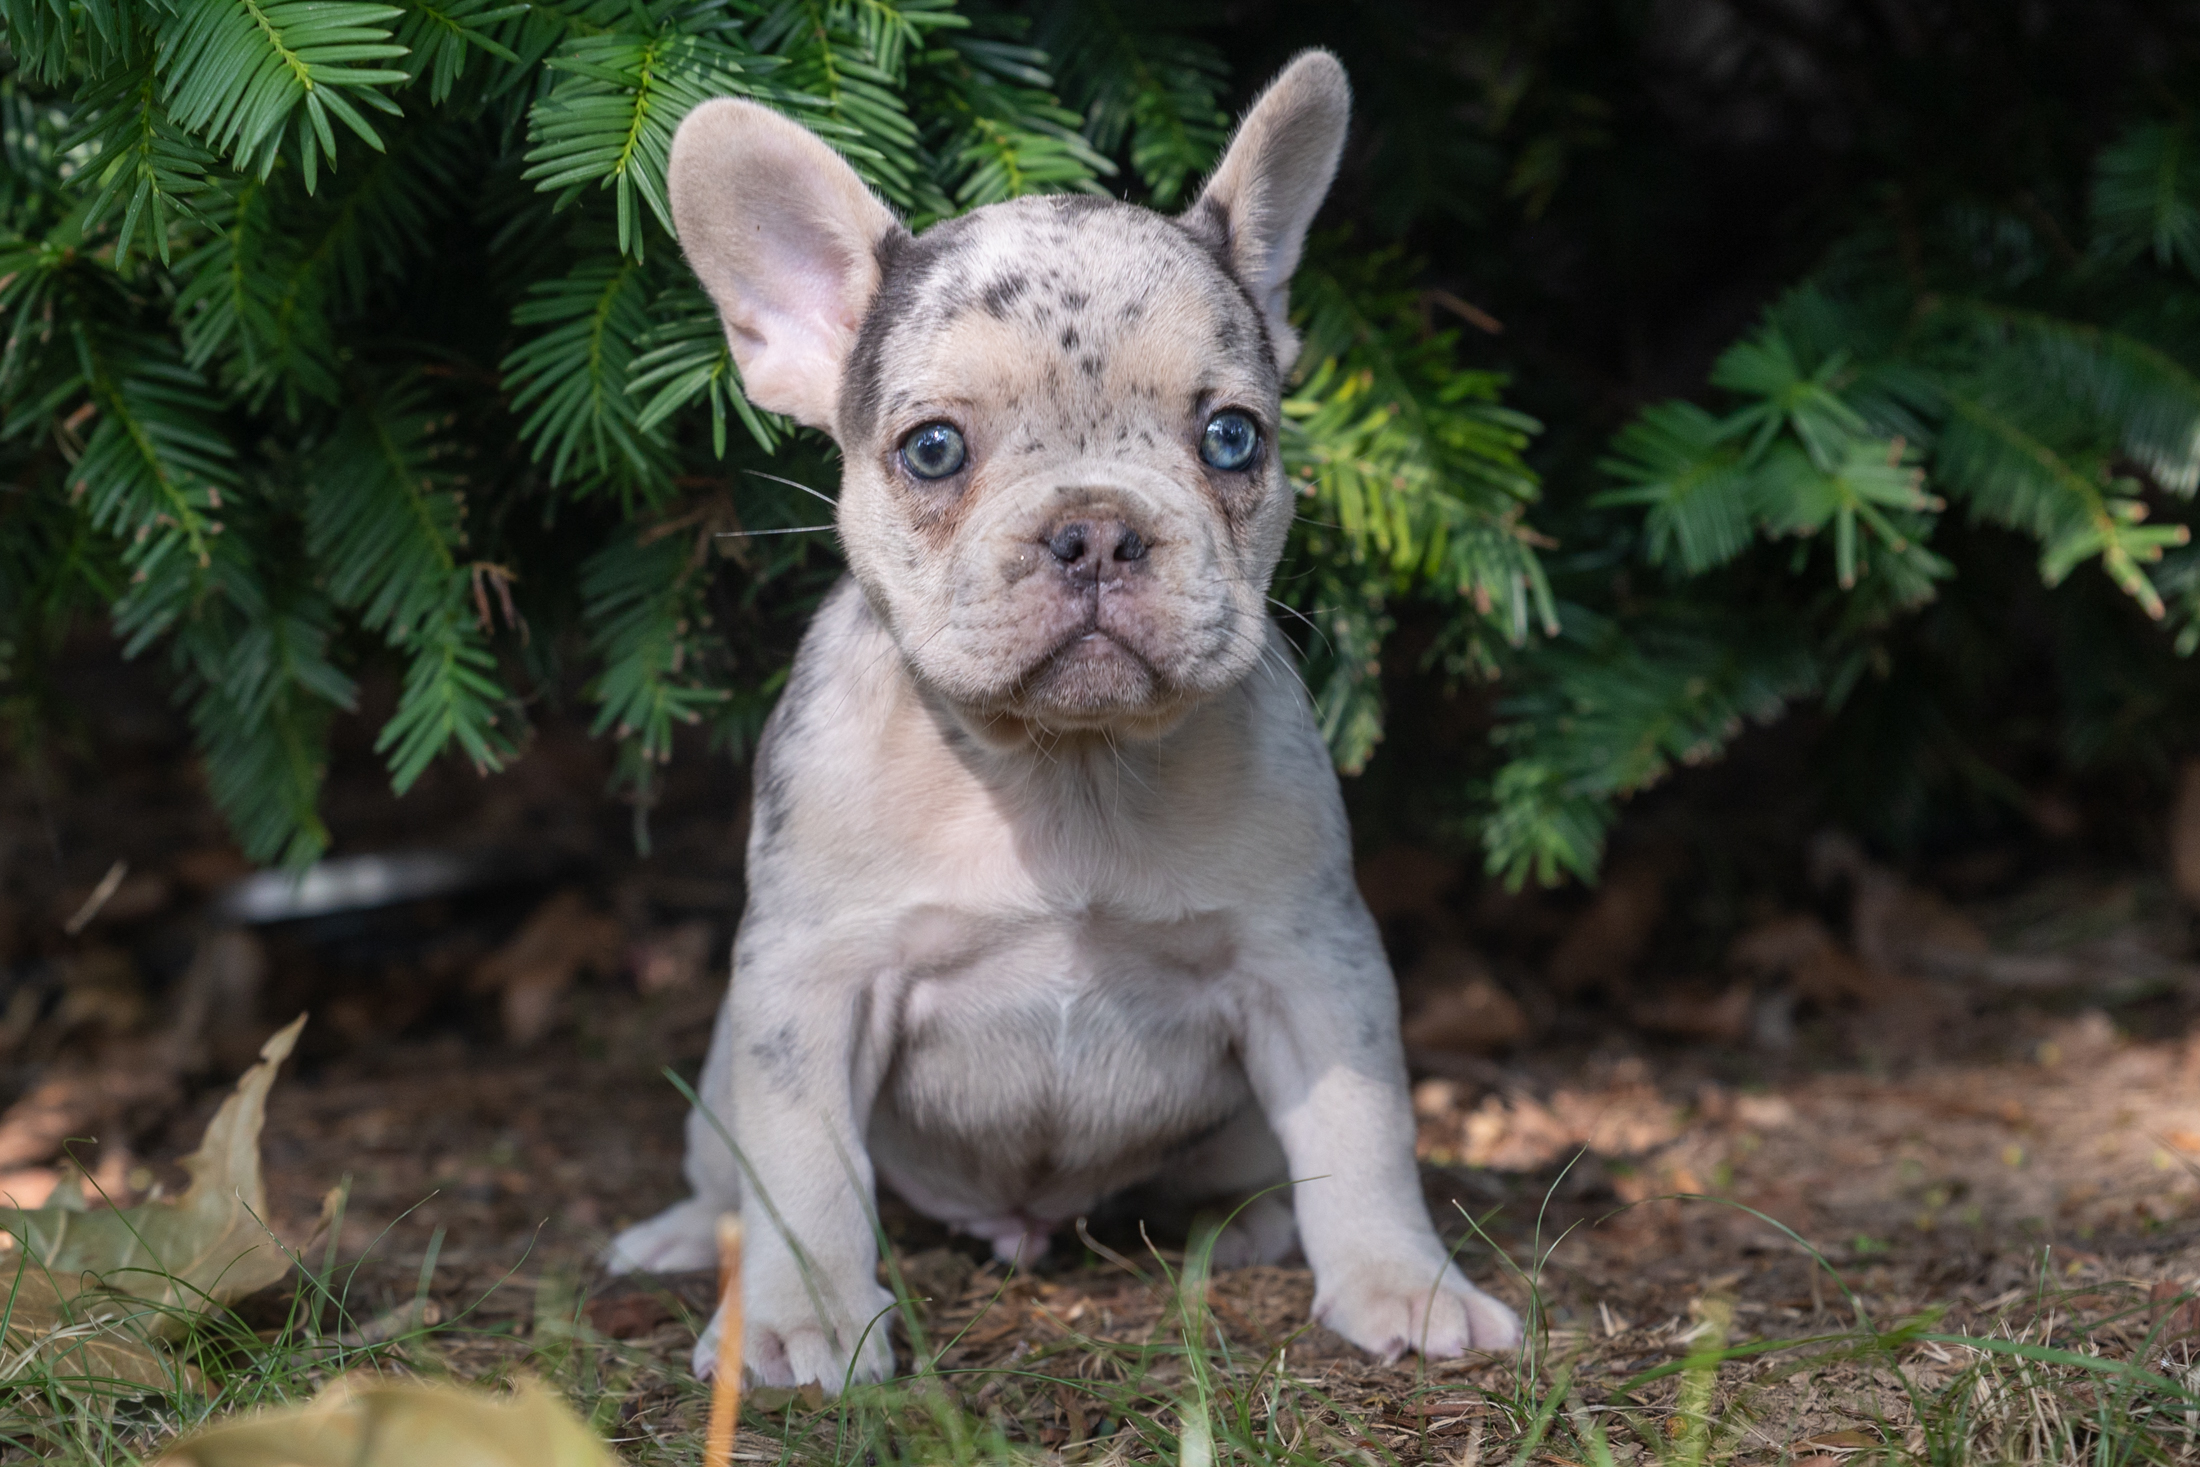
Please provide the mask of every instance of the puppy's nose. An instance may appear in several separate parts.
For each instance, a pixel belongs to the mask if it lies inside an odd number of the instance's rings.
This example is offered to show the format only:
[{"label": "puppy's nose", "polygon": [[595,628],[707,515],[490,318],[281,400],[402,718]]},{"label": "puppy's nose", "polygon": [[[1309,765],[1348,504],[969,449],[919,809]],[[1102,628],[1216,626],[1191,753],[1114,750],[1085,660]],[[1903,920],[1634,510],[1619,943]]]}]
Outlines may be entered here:
[{"label": "puppy's nose", "polygon": [[1074,581],[1117,580],[1145,558],[1149,547],[1139,531],[1115,518],[1090,516],[1068,520],[1052,528],[1045,541],[1047,548]]}]

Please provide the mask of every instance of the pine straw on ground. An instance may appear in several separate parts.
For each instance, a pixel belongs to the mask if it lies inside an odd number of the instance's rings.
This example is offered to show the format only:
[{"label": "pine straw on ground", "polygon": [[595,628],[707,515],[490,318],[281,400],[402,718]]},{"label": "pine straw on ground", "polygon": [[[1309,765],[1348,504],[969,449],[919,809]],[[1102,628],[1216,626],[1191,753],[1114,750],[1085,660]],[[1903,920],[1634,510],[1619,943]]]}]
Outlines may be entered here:
[{"label": "pine straw on ground", "polygon": [[[1749,1093],[1692,1079],[1683,1094],[1638,1059],[1577,1066],[1572,1084],[1540,1092],[1424,1083],[1417,1094],[1430,1207],[1460,1244],[1462,1265],[1532,1320],[1535,1346],[1519,1359],[1380,1365],[1307,1320],[1313,1284],[1304,1268],[1248,1268],[1202,1280],[1174,1241],[1103,1223],[1027,1275],[889,1205],[885,1220],[908,1310],[896,1329],[904,1380],[839,1402],[768,1391],[751,1400],[741,1461],[906,1461],[1807,1462],[2200,1462],[2198,1186],[2185,1139],[2200,1132],[2200,1076],[2189,1044],[2123,1042],[2082,1016],[2026,1060],[1924,1070],[1902,1080],[1824,1074]],[[631,1462],[697,1462],[706,1403],[685,1362],[714,1285],[706,1275],[610,1279],[592,1261],[609,1232],[677,1195],[680,1098],[650,1061],[692,1048],[709,1003],[679,995],[598,1000],[571,1036],[530,1052],[464,1053],[447,1042],[387,1045],[333,1059],[279,1086],[265,1141],[277,1229],[303,1234],[331,1177],[349,1178],[345,1219],[307,1255],[319,1277],[248,1300],[201,1356],[217,1400],[130,1402],[109,1414],[17,1393],[7,1432],[30,1456],[128,1462],[204,1414],[308,1395],[345,1370],[376,1369],[492,1382],[535,1373],[559,1383]],[[1470,1147],[1495,1148],[1506,1165],[1467,1165]]]}]

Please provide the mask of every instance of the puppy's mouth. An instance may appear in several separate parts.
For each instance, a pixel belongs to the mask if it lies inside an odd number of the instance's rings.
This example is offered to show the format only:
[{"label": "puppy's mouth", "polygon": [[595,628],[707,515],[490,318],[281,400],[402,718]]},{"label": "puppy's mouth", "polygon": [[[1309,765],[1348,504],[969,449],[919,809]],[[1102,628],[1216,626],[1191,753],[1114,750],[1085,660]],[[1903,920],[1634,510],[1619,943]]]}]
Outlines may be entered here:
[{"label": "puppy's mouth", "polygon": [[1011,711],[1023,716],[1056,721],[1080,721],[1148,711],[1169,699],[1170,691],[1158,669],[1130,642],[1094,621],[1071,631],[1046,653],[1018,680],[1006,701]]}]

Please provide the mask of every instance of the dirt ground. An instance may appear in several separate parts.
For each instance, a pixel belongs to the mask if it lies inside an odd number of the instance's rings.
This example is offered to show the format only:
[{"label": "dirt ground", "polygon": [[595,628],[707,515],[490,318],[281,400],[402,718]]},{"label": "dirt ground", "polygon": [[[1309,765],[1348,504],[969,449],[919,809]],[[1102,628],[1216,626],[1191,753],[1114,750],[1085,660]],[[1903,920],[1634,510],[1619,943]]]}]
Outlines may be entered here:
[{"label": "dirt ground", "polygon": [[[1838,834],[1817,833],[1797,855],[1804,898],[1763,897],[1745,919],[1709,936],[1692,914],[1686,870],[1623,860],[1596,894],[1506,896],[1457,859],[1400,847],[1366,854],[1362,877],[1402,972],[1427,1196],[1476,1279],[1538,1318],[1558,1351],[1592,1349],[1617,1372],[1674,1358],[1716,1314],[1734,1334],[1792,1335],[1935,1310],[1950,1329],[2049,1294],[2099,1315],[2200,1282],[2200,967],[2169,874],[2019,864],[2001,879],[1925,880],[1883,868]],[[263,923],[233,912],[244,867],[201,800],[174,714],[136,673],[93,658],[77,677],[89,717],[75,749],[0,775],[0,1190],[31,1206],[62,1186],[127,1200],[163,1184],[261,1038],[302,1009],[314,1018],[272,1100],[264,1144],[276,1229],[306,1237],[330,1187],[348,1189],[335,1257],[357,1261],[347,1307],[366,1337],[425,1288],[436,1313],[477,1323],[485,1359],[571,1317],[678,1368],[710,1279],[608,1280],[592,1260],[612,1232],[678,1197],[682,1100],[662,1071],[699,1068],[739,899],[740,771],[700,752],[676,763],[637,856],[631,809],[606,798],[604,753],[556,717],[513,772],[491,781],[439,768],[403,803],[386,794],[364,749],[339,749],[328,803],[341,854],[461,853],[465,870],[443,893],[375,908]],[[886,1224],[936,1335],[963,1330],[949,1364],[997,1364],[1067,1337],[1140,1338],[1168,1305],[1134,1228],[1106,1220],[1023,1279],[886,1199]],[[1428,1414],[1428,1386],[1487,1379],[1502,1363],[1376,1366],[1305,1321],[1312,1283],[1302,1268],[1223,1274],[1211,1295],[1230,1336],[1286,1346],[1291,1369],[1364,1408],[1356,1429],[1406,1456],[1451,1457],[1467,1422]],[[635,1439],[688,1427],[691,1397],[640,1386],[619,1421]],[[1852,1425],[1832,1405],[1799,1398],[1768,1444]]]}]

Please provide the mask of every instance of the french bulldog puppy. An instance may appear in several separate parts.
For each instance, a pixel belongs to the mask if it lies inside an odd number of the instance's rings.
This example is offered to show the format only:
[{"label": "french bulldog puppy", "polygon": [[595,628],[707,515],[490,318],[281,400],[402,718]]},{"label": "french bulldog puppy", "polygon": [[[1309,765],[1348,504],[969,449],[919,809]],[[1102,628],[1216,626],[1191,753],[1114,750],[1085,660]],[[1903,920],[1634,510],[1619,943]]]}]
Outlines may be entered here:
[{"label": "french bulldog puppy", "polygon": [[[1464,1280],[1433,1229],[1419,1189],[1393,979],[1355,882],[1337,778],[1265,595],[1294,509],[1277,453],[1280,384],[1297,354],[1286,289],[1345,140],[1349,86],[1332,55],[1300,55],[1256,102],[1196,204],[1178,218],[1087,195],[1021,198],[910,233],[825,143],[792,121],[744,100],[705,103],[677,131],[669,181],[679,239],[719,308],[750,399],[832,434],[845,456],[837,523],[851,570],[808,630],[757,755],[746,906],[686,1148],[692,1197],[615,1239],[614,1267],[666,1271],[710,1266],[718,1213],[745,1212],[746,1368],[764,1384],[875,1382],[893,1369],[871,1210],[876,1184],[1028,1265],[1055,1231],[1127,1187],[1174,1205],[1251,1201],[1217,1243],[1217,1265],[1278,1259],[1301,1247],[1316,1276],[1315,1317],[1376,1356],[1510,1349],[1521,1337],[1514,1313]],[[699,1375],[715,1365],[716,1321],[694,1354]]]}]

